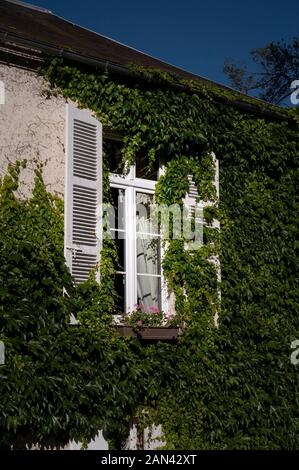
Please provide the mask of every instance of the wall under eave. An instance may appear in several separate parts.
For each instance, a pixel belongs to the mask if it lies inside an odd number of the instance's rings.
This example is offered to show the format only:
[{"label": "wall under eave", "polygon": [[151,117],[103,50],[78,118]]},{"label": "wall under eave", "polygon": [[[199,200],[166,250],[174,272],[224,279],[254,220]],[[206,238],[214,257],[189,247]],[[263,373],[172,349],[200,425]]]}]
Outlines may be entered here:
[{"label": "wall under eave", "polygon": [[60,96],[55,96],[49,93],[49,88],[44,79],[33,72],[18,68],[10,65],[0,64],[0,80],[4,85],[4,103],[0,104],[0,175],[2,176],[6,173],[8,164],[24,159],[28,161],[27,168],[21,172],[21,184],[18,192],[18,196],[25,197],[29,195],[34,181],[34,170],[37,162],[43,164],[43,174],[46,186],[49,191],[62,197],[64,190],[64,145],[65,123],[65,100]]}]

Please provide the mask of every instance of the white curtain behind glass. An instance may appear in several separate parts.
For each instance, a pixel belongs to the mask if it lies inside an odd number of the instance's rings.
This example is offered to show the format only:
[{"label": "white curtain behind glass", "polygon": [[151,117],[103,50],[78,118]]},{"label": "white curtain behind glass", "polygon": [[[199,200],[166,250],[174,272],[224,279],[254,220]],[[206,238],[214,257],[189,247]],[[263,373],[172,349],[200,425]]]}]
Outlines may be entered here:
[{"label": "white curtain behind glass", "polygon": [[151,234],[149,224],[150,206],[153,202],[153,196],[148,194],[140,193],[136,193],[137,227],[136,241],[137,257],[137,293],[138,303],[142,304],[146,310],[153,306],[160,308],[160,277],[161,273],[160,264],[160,238],[155,234]]}]

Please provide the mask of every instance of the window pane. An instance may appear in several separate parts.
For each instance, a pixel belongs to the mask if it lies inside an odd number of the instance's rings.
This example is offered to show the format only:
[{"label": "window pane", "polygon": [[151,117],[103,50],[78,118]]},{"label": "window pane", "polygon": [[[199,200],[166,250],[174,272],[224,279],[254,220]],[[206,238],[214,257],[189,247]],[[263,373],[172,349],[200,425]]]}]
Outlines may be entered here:
[{"label": "window pane", "polygon": [[146,149],[141,149],[137,154],[135,163],[136,165],[136,177],[155,181],[158,180],[159,162],[155,161],[151,170],[148,170],[149,161],[148,150]]},{"label": "window pane", "polygon": [[123,274],[116,273],[115,280],[115,289],[117,294],[116,307],[116,314],[120,314],[125,312],[126,311],[125,300],[125,275]]},{"label": "window pane", "polygon": [[136,232],[143,232],[150,233],[154,228],[150,225],[152,213],[153,213],[154,195],[138,192],[136,192]]},{"label": "window pane", "polygon": [[115,242],[117,250],[118,260],[117,271],[125,272],[125,241],[126,240],[117,238],[120,234],[119,232],[115,232]]},{"label": "window pane", "polygon": [[125,228],[125,190],[115,188],[111,188],[112,203],[113,209],[109,213],[109,221],[111,229],[124,230]]},{"label": "window pane", "polygon": [[116,140],[111,140],[106,138],[103,143],[103,147],[106,158],[108,163],[109,171],[112,173],[121,174],[123,173],[124,165],[122,161],[122,155],[121,150],[123,146],[123,142]]},{"label": "window pane", "polygon": [[160,249],[160,245],[161,243],[160,238],[155,238],[145,237],[142,235],[138,235],[136,240],[137,258],[137,273],[151,274],[160,275],[161,270],[160,261],[161,256]]},{"label": "window pane", "polygon": [[161,282],[160,277],[147,276],[141,275],[137,275],[137,303],[142,305],[146,310],[153,306],[158,307],[156,308],[161,308],[160,296],[161,288]]}]

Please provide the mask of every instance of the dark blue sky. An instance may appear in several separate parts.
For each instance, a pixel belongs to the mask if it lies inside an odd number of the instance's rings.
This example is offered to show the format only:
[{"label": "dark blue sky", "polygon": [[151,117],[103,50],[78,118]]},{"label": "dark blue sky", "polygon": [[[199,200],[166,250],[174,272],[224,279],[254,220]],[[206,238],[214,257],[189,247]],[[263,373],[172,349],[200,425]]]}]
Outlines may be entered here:
[{"label": "dark blue sky", "polygon": [[229,57],[238,60],[248,61],[249,49],[265,46],[271,40],[289,39],[299,35],[299,0],[253,0],[249,1],[235,0],[212,0],[208,1],[196,0],[152,0],[148,1],[136,0],[33,0],[29,3],[48,8],[54,13],[78,24],[175,65],[216,81],[227,84],[228,82],[222,71],[224,59]]}]

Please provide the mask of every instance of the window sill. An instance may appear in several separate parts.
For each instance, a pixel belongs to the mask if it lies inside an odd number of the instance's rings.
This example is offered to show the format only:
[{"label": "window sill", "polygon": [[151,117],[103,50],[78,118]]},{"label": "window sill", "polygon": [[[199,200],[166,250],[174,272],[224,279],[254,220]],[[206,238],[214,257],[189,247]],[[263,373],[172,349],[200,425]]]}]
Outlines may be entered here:
[{"label": "window sill", "polygon": [[121,336],[138,338],[140,340],[146,342],[155,342],[159,341],[170,342],[176,342],[177,338],[181,331],[179,327],[167,327],[163,326],[151,327],[145,327],[137,331],[130,326],[126,325],[117,325],[116,327],[118,331]]}]

